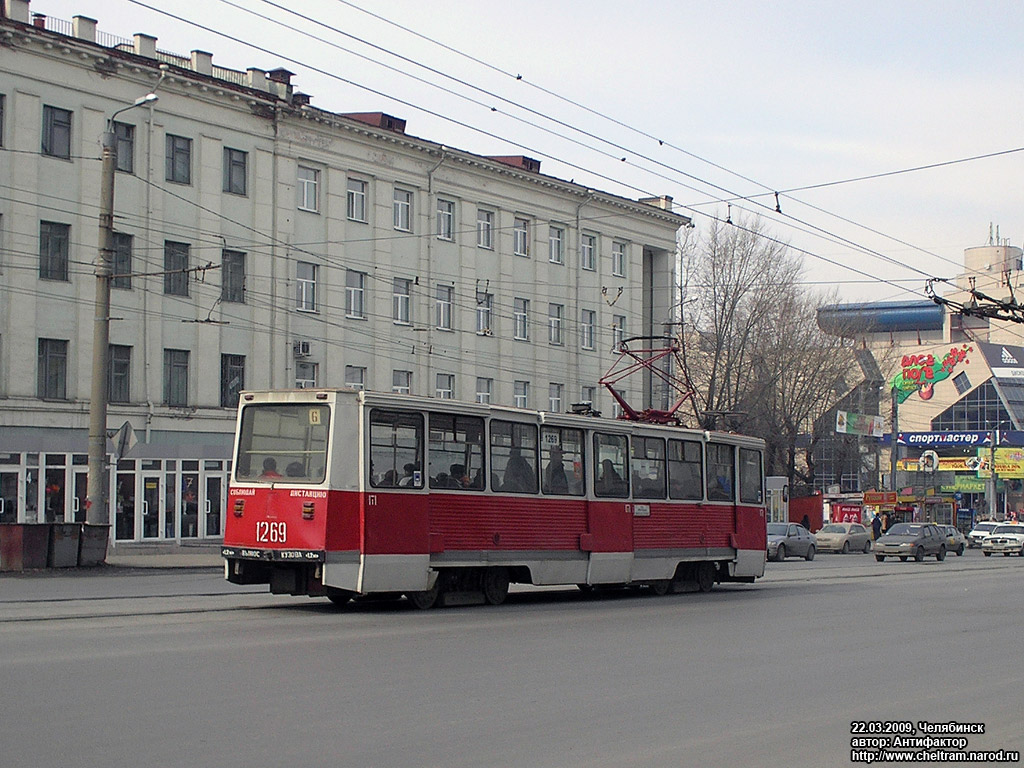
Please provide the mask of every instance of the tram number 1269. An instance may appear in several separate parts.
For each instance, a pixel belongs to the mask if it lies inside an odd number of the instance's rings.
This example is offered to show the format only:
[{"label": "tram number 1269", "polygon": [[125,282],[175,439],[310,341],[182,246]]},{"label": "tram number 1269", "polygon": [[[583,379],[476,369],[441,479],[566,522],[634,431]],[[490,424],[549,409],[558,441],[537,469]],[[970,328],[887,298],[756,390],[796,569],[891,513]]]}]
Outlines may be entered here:
[{"label": "tram number 1269", "polygon": [[285,543],[287,538],[287,529],[286,522],[256,521],[256,541],[260,543]]}]

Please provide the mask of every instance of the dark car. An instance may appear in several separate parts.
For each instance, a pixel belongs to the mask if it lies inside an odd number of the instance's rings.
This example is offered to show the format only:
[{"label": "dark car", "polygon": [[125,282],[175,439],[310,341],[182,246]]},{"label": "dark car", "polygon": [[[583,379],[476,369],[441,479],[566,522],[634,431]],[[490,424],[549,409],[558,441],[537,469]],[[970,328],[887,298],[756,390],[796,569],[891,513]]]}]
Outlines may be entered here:
[{"label": "dark car", "polygon": [[877,561],[882,561],[888,556],[899,557],[900,561],[905,561],[911,556],[920,563],[926,556],[934,555],[940,561],[945,559],[947,536],[939,526],[929,523],[900,523],[890,528],[886,534],[874,542],[873,549]]},{"label": "dark car", "polygon": [[788,556],[800,556],[809,561],[814,559],[816,548],[816,539],[809,531],[800,524],[792,523],[768,523],[767,528],[768,543],[767,548],[767,556],[769,560],[782,561]]}]

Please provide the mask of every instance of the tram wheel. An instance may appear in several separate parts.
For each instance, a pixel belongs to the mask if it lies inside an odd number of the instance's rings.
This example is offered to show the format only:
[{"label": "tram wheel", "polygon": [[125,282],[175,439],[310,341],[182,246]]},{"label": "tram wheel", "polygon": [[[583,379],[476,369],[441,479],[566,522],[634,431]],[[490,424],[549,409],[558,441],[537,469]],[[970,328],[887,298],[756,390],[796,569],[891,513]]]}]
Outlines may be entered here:
[{"label": "tram wheel", "polygon": [[656,596],[664,596],[671,590],[672,584],[671,580],[666,579],[664,580],[658,580],[650,582],[648,585],[649,590]]},{"label": "tram wheel", "polygon": [[430,589],[423,591],[405,593],[410,603],[418,610],[427,610],[435,606],[438,602],[442,592],[441,587],[442,577],[439,575]]},{"label": "tram wheel", "polygon": [[482,590],[487,603],[493,605],[499,605],[503,603],[508,595],[510,582],[508,569],[501,566],[496,567],[490,567],[485,570],[482,580]]},{"label": "tram wheel", "polygon": [[326,593],[329,600],[336,606],[345,606],[354,596],[356,594],[348,590],[332,588],[328,588]]},{"label": "tram wheel", "polygon": [[701,592],[709,592],[713,589],[715,580],[715,569],[713,563],[709,562],[701,562],[696,569],[696,578],[698,587]]}]

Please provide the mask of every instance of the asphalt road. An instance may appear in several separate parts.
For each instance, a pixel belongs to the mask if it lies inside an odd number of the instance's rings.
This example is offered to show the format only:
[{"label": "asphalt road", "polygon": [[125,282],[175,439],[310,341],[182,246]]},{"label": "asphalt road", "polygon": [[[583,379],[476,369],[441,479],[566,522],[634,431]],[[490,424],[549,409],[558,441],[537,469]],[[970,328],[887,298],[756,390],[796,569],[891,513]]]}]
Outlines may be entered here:
[{"label": "asphalt road", "polygon": [[218,573],[198,571],[126,571],[108,574],[3,577],[0,589],[0,765],[7,766],[583,766],[850,766],[852,721],[984,722],[985,734],[969,736],[969,749],[1024,749],[1020,715],[1024,689],[1024,666],[1018,661],[1023,594],[1024,559],[982,557],[976,551],[944,561],[876,563],[869,555],[819,555],[814,562],[769,563],[767,577],[756,584],[719,587],[708,595],[641,596],[635,593],[590,599],[573,590],[516,590],[501,607],[469,607],[416,612],[402,602],[357,604],[340,611],[324,600],[275,596],[223,583]]}]

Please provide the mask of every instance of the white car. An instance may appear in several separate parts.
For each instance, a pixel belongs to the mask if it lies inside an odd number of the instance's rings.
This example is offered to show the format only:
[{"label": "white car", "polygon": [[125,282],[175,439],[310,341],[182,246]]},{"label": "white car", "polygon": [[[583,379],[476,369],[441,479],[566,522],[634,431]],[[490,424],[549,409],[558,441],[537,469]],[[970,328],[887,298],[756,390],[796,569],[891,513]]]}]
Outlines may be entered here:
[{"label": "white car", "polygon": [[998,525],[991,533],[982,540],[981,546],[983,554],[987,557],[995,553],[1000,553],[1006,556],[1017,554],[1024,558],[1024,524],[1008,523]]},{"label": "white car", "polygon": [[974,528],[970,531],[967,538],[969,548],[980,547],[983,539],[992,532],[999,523],[995,521],[983,521],[976,524]]}]

